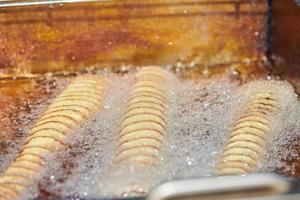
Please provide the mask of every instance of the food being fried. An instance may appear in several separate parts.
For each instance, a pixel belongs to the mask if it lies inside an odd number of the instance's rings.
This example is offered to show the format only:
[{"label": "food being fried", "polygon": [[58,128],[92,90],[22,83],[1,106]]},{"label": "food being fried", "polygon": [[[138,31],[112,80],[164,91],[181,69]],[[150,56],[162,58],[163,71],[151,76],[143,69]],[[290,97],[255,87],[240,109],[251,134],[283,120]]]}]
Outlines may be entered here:
[{"label": "food being fried", "polygon": [[21,197],[23,193],[27,191],[33,183],[33,180],[38,178],[46,164],[46,157],[58,150],[66,147],[65,140],[71,133],[82,125],[96,112],[101,109],[106,85],[105,80],[97,76],[83,76],[77,78],[59,95],[54,99],[52,103],[35,124],[31,130],[17,157],[0,177],[0,199],[6,200],[11,199],[15,199]]},{"label": "food being fried", "polygon": [[277,102],[273,94],[269,92],[260,92],[255,95],[254,100],[249,103],[248,104],[244,113],[235,123],[233,127],[226,145],[225,145],[219,166],[219,175],[225,175],[244,174],[252,172],[257,169],[257,164],[264,150],[266,142],[267,137],[271,129],[271,125],[268,119],[269,115],[277,110]]},{"label": "food being fried", "polygon": [[163,84],[168,74],[166,71],[158,67],[145,67],[136,74],[136,81],[132,88],[127,104],[127,108],[122,121],[118,141],[118,161],[120,164],[126,161],[142,164],[147,164],[155,165],[158,159],[158,155],[162,145],[162,140],[165,133],[166,125],[166,107],[168,103],[168,99]]},{"label": "food being fried", "polygon": [[[167,107],[169,103],[166,87],[167,78],[172,75],[160,67],[146,67],[138,71],[135,78],[135,82],[131,89],[131,91],[126,106],[126,111],[123,116],[118,137],[118,148],[117,161],[119,165],[125,166],[145,167],[145,170],[150,170],[155,169],[159,161],[159,158],[161,151],[163,139],[166,133],[166,115]],[[138,183],[134,183],[126,188],[123,195],[141,195],[144,191]]]}]

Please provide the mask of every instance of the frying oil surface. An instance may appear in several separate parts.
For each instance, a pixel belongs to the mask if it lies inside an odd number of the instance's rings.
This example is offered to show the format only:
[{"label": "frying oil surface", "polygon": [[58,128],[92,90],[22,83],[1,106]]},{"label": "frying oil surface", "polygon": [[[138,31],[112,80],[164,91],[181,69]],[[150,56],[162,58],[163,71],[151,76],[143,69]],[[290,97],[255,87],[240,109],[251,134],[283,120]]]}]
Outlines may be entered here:
[{"label": "frying oil surface", "polygon": [[52,196],[97,197],[126,196],[128,186],[133,187],[136,195],[142,194],[160,183],[177,179],[197,178],[218,175],[218,164],[227,140],[230,136],[230,132],[235,123],[243,114],[244,105],[253,99],[255,94],[262,92],[271,92],[277,100],[277,111],[268,116],[270,127],[262,155],[258,158],[256,171],[265,172],[278,171],[283,174],[293,174],[295,170],[292,165],[287,165],[285,160],[296,155],[290,144],[300,136],[300,105],[291,85],[284,81],[273,81],[259,80],[241,85],[224,77],[217,77],[198,81],[180,80],[171,74],[162,86],[165,90],[169,100],[166,109],[166,130],[158,163],[155,168],[147,169],[138,165],[117,165],[118,143],[118,136],[123,115],[126,111],[126,106],[130,93],[130,89],[135,81],[135,73],[122,76],[107,74],[108,88],[102,111],[95,114],[88,123],[65,141],[70,147],[65,151],[60,151],[54,156],[48,157],[50,164],[41,177],[40,186],[43,191]]}]

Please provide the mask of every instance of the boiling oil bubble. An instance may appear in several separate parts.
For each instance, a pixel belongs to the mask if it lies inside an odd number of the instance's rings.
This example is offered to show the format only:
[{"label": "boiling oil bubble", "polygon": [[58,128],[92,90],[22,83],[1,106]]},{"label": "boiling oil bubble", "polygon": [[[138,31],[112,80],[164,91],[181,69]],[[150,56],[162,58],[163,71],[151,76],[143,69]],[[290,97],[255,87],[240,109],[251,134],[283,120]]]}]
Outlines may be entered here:
[{"label": "boiling oil bubble", "polygon": [[[257,80],[243,84],[233,81],[229,78],[220,76],[198,81],[173,79],[171,84],[167,86],[170,97],[170,104],[168,105],[166,134],[159,163],[156,170],[143,171],[139,168],[115,167],[117,149],[116,142],[122,115],[125,110],[126,100],[130,91],[130,87],[134,81],[134,74],[130,74],[124,76],[110,75],[107,78],[109,82],[108,94],[105,100],[103,111],[96,114],[82,129],[78,130],[76,136],[69,139],[70,148],[59,156],[51,158],[53,167],[50,166],[46,177],[65,177],[64,181],[55,178],[53,183],[45,186],[47,190],[64,196],[87,197],[98,197],[127,196],[123,189],[129,183],[133,182],[138,183],[135,188],[144,188],[137,196],[146,193],[152,188],[164,182],[181,179],[208,177],[218,175],[217,165],[229,132],[235,121],[240,115],[244,105],[253,93],[263,90],[271,91],[278,99],[278,112],[270,117],[271,130],[267,140],[265,151],[259,162],[257,171],[266,172],[272,172],[279,168],[284,168],[289,172],[295,171],[294,167],[289,166],[283,161],[294,154],[287,146],[293,141],[300,136],[300,105],[291,85],[286,81],[264,80]],[[71,160],[72,166],[68,167],[67,174],[57,170],[67,166]],[[114,169],[112,174],[106,173]],[[146,181],[136,181],[142,179]]]}]

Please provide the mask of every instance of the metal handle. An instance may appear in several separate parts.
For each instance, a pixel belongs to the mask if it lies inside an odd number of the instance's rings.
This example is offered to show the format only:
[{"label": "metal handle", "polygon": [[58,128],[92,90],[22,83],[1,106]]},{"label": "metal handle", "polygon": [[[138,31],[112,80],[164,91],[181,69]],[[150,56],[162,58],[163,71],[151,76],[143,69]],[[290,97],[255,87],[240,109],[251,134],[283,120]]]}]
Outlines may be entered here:
[{"label": "metal handle", "polygon": [[281,177],[275,175],[263,174],[250,174],[252,175],[238,176],[228,176],[207,178],[190,180],[177,181],[164,184],[155,189],[151,192],[147,198],[147,200],[195,200],[193,199],[202,200],[207,200],[244,199],[248,199],[256,197],[272,196],[277,195],[283,194],[289,191],[291,187],[291,183],[287,180]]},{"label": "metal handle", "polygon": [[56,0],[48,1],[50,0],[45,0],[37,1],[39,0],[21,1],[2,1],[0,0],[0,8],[19,7],[31,6],[56,5],[71,4],[80,3],[99,2],[109,2],[113,0]]}]

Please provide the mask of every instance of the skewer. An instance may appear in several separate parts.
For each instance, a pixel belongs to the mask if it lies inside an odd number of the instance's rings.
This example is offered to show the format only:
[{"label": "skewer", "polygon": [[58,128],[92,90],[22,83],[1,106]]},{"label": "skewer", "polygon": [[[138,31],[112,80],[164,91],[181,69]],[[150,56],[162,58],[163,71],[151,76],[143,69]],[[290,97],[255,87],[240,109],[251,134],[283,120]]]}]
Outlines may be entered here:
[{"label": "skewer", "polygon": [[106,82],[101,77],[95,76],[82,76],[75,79],[61,94],[57,96],[33,127],[21,148],[21,150],[17,157],[0,177],[0,200],[10,200],[19,198],[30,188],[34,180],[39,178],[41,171],[50,163],[47,163],[46,157],[57,151],[66,147],[65,139],[77,129],[83,125],[94,113],[101,109],[104,95]]},{"label": "skewer", "polygon": [[272,93],[268,92],[260,92],[255,95],[254,100],[249,102],[245,111],[241,117],[236,121],[231,131],[228,139],[223,151],[219,165],[219,171],[220,175],[226,175],[245,174],[253,172],[257,169],[257,164],[264,150],[266,143],[267,137],[271,130],[271,125],[268,119],[269,115],[273,113],[277,110],[277,101]]},{"label": "skewer", "polygon": [[[126,106],[126,111],[123,116],[118,139],[118,150],[117,161],[119,165],[126,166],[145,167],[146,170],[155,169],[159,161],[159,156],[163,143],[163,139],[166,133],[166,114],[168,102],[168,96],[164,86],[166,80],[168,75],[168,72],[158,67],[145,67],[136,74],[136,83],[132,86],[130,95]],[[134,183],[134,184],[127,187],[122,195],[143,195],[144,190]]]}]

